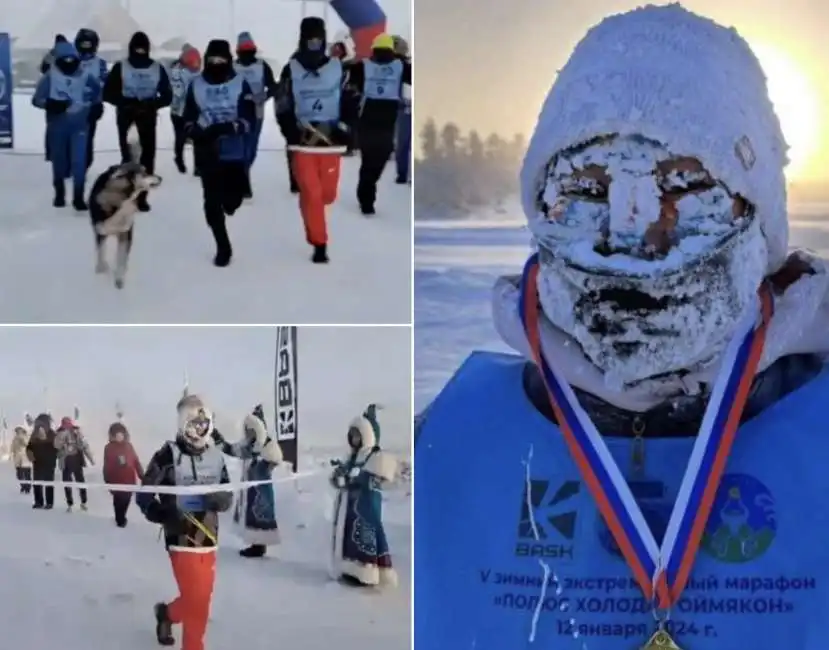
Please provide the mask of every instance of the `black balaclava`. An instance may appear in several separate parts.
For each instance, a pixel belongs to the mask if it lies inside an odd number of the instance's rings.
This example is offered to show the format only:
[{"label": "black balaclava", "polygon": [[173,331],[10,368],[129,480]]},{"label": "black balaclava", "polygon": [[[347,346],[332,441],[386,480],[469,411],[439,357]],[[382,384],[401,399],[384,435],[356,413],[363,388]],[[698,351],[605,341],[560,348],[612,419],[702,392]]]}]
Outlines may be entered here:
[{"label": "black balaclava", "polygon": [[203,61],[203,71],[202,76],[209,84],[219,84],[228,81],[233,75],[233,60],[231,48],[228,41],[216,39],[209,42],[205,51]]},{"label": "black balaclava", "polygon": [[256,47],[251,49],[242,50],[237,52],[237,57],[240,63],[244,65],[250,65],[257,61],[257,51]]},{"label": "black balaclava", "polygon": [[301,21],[300,28],[300,34],[296,59],[305,67],[309,67],[314,68],[318,67],[327,60],[326,49],[326,28],[324,20],[319,17],[306,17]]},{"label": "black balaclava", "polygon": [[138,31],[131,38],[128,47],[128,60],[131,65],[137,68],[148,68],[151,62],[150,53],[150,41],[148,36],[144,32]]},{"label": "black balaclava", "polygon": [[54,53],[54,66],[62,73],[69,76],[73,76],[79,69],[81,61],[75,48],[70,44],[66,42],[56,45]]},{"label": "black balaclava", "polygon": [[93,29],[83,28],[78,31],[74,43],[79,54],[82,59],[88,59],[94,57],[97,53],[99,45],[99,36]]},{"label": "black balaclava", "polygon": [[63,34],[59,33],[55,35],[54,41],[54,45],[56,45],[59,43],[64,42],[68,42],[67,38],[66,38]]},{"label": "black balaclava", "polygon": [[379,64],[388,64],[395,60],[397,56],[393,49],[382,48],[372,49],[371,60]]}]

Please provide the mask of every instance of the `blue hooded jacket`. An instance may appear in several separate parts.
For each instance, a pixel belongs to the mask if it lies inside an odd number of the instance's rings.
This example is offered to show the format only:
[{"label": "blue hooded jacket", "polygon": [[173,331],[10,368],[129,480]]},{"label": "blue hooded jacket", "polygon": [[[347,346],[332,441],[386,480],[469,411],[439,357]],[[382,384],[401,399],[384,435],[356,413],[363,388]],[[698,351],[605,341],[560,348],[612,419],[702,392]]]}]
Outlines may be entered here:
[{"label": "blue hooded jacket", "polygon": [[[101,102],[102,87],[100,82],[81,67],[80,65],[73,75],[66,75],[59,69],[57,64],[61,59],[74,58],[80,62],[80,57],[74,45],[67,42],[57,43],[54,49],[54,56],[55,64],[42,76],[37,85],[31,102],[35,107],[46,110],[49,100],[69,101],[70,105],[64,113],[57,115],[50,116],[50,120],[66,122],[67,126],[73,125],[81,127],[86,125],[88,118],[90,106]],[[68,80],[78,80],[83,78],[85,82],[80,92],[74,92]],[[65,82],[67,89],[55,87],[58,82]]]}]

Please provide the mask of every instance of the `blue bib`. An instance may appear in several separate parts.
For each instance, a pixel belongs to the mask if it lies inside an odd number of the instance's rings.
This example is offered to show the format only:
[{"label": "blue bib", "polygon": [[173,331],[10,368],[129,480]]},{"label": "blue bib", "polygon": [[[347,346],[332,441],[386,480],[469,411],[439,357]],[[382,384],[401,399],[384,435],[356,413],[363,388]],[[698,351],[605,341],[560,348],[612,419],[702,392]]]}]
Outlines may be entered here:
[{"label": "blue bib", "polygon": [[185,108],[187,91],[191,82],[198,74],[187,69],[181,66],[175,66],[170,69],[169,76],[173,97],[170,109],[171,113],[177,116],[182,116]]},{"label": "blue bib", "polygon": [[[236,75],[227,82],[219,84],[210,84],[200,75],[191,82],[194,99],[200,110],[198,121],[199,126],[204,128],[221,123],[231,122],[239,118],[238,108],[240,99],[244,89],[244,80],[242,76]],[[244,137],[240,134],[229,136],[221,136],[217,142],[220,159],[228,161],[244,160]]]},{"label": "blue bib", "polygon": [[54,66],[47,72],[50,76],[49,95],[50,99],[70,102],[67,113],[75,113],[83,111],[90,106],[93,92],[89,87],[89,75],[81,69],[74,75],[65,75]]},{"label": "blue bib", "polygon": [[122,86],[122,93],[124,97],[142,100],[150,100],[156,97],[161,77],[161,69],[159,63],[153,62],[148,68],[136,68],[129,64],[127,60],[123,60],[121,64]]},{"label": "blue bib", "polygon": [[365,78],[363,95],[365,99],[376,100],[401,101],[401,84],[404,67],[403,63],[397,59],[387,64],[379,64],[367,59],[363,61]]},{"label": "blue bib", "polygon": [[205,510],[204,503],[204,495],[179,495],[177,502],[180,509],[184,512],[202,512]]},{"label": "blue bib", "polygon": [[[430,408],[420,431],[414,460],[418,473],[415,500],[415,633],[418,650],[520,650],[634,650],[645,644],[655,628],[653,616],[573,463],[558,428],[535,410],[522,390],[523,358],[491,353],[476,353],[465,362]],[[822,535],[829,509],[823,502],[829,491],[828,446],[822,435],[829,371],[824,373],[740,427],[686,591],[671,613],[669,630],[682,650],[824,650],[829,636],[824,570],[829,573],[829,545]],[[662,539],[694,439],[648,439],[643,472],[627,479],[658,542]],[[632,471],[632,439],[610,438],[607,445],[623,472]],[[545,583],[542,562],[551,570]]]},{"label": "blue bib", "polygon": [[258,95],[264,92],[265,69],[262,61],[257,61],[249,65],[244,65],[240,63],[234,63],[234,70],[245,79],[254,94]]},{"label": "blue bib", "polygon": [[291,59],[290,64],[292,90],[296,116],[299,121],[312,123],[335,122],[340,119],[340,106],[342,79],[342,63],[336,59],[332,59],[319,69],[315,71],[308,71],[295,59]]}]

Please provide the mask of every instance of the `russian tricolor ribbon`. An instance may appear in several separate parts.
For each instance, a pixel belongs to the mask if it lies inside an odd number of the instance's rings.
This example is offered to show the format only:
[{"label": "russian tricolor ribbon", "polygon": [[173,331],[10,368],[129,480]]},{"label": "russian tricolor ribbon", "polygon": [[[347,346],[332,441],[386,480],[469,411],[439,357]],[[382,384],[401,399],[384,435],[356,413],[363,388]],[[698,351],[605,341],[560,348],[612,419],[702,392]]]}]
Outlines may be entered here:
[{"label": "russian tricolor ribbon", "polygon": [[541,346],[538,286],[539,262],[536,253],[526,263],[522,277],[519,311],[534,360],[542,375],[557,422],[571,455],[619,548],[647,599],[660,609],[667,609],[678,601],[688,581],[725,467],[728,460],[746,401],[762,355],[767,328],[773,312],[773,302],[770,290],[764,285],[758,293],[760,304],[760,318],[758,323],[756,304],[739,321],[737,333],[724,352],[721,368],[715,382],[661,546],[657,542],[620,469],[595,426],[579,403],[571,387],[545,357]]}]

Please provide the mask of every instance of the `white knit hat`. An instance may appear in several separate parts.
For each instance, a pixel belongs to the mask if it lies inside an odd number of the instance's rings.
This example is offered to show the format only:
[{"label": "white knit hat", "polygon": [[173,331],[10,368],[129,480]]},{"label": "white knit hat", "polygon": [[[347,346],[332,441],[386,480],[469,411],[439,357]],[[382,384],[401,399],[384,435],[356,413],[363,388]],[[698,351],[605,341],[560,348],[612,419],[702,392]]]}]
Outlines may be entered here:
[{"label": "white knit hat", "polygon": [[659,142],[676,155],[697,157],[714,177],[723,182],[733,194],[739,194],[754,204],[769,249],[768,272],[775,272],[786,259],[788,243],[784,170],[787,146],[767,91],[766,78],[754,53],[737,32],[674,4],[661,7],[651,5],[604,19],[583,38],[560,73],[544,103],[523,164],[521,179],[523,208],[531,226],[542,218],[537,201],[547,164],[560,150],[587,142],[600,134],[640,135]]}]

